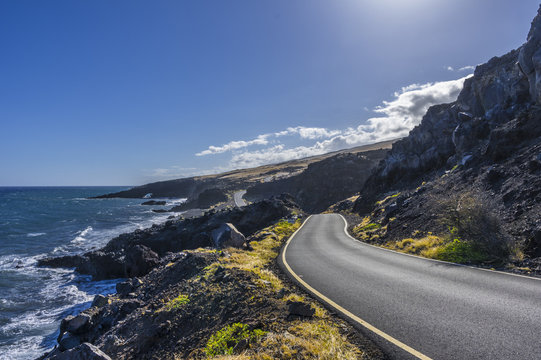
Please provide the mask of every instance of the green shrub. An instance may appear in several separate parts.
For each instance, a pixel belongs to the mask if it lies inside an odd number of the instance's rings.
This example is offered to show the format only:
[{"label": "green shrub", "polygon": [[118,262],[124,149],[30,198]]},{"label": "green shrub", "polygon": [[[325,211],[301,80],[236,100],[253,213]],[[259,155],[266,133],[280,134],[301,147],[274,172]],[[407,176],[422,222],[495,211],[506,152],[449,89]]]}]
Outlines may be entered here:
[{"label": "green shrub", "polygon": [[272,231],[279,236],[288,236],[293,233],[296,228],[294,224],[289,223],[288,221],[283,220],[274,225]]},{"label": "green shrub", "polygon": [[210,337],[205,348],[205,351],[208,357],[212,357],[220,355],[232,355],[234,347],[241,341],[245,339],[251,342],[257,341],[267,333],[261,329],[250,330],[247,324],[235,323],[221,329]]},{"label": "green shrub", "polygon": [[180,294],[180,295],[173,299],[167,302],[165,306],[166,311],[177,310],[181,308],[185,305],[189,303],[189,299],[187,295]]},{"label": "green shrub", "polygon": [[358,229],[360,231],[367,231],[376,230],[382,227],[382,225],[378,223],[370,223],[370,224],[363,226]]},{"label": "green shrub", "polygon": [[376,202],[376,205],[381,205],[391,199],[398,197],[400,194],[401,196],[401,192],[399,192],[388,196],[385,198],[381,200]]},{"label": "green shrub", "polygon": [[463,241],[458,238],[436,249],[434,256],[434,258],[445,261],[460,263],[480,263],[489,260],[489,255],[473,243]]},{"label": "green shrub", "polygon": [[516,251],[513,246],[512,238],[507,234],[500,218],[501,204],[497,203],[491,195],[483,190],[475,187],[470,190],[453,192],[449,190],[449,185],[447,181],[441,181],[434,185],[427,207],[427,211],[438,214],[440,225],[448,229],[448,234],[443,233],[439,234],[446,238],[445,244],[438,254],[434,253],[435,258],[464,263],[505,263]]}]

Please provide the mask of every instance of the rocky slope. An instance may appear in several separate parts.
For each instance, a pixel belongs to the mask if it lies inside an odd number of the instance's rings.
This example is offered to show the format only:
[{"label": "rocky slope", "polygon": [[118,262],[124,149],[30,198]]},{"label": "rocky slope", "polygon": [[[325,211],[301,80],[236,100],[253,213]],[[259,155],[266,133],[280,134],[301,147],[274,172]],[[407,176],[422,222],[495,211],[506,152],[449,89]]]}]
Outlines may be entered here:
[{"label": "rocky slope", "polygon": [[358,192],[359,182],[363,182],[369,176],[370,172],[387,153],[387,148],[359,153],[343,153],[308,165],[307,169],[297,175],[275,181],[256,184],[248,188],[245,198],[251,201],[255,201],[283,193],[287,193],[291,195],[303,210],[312,213],[320,212],[339,200],[350,196]]},{"label": "rocky slope", "polygon": [[[97,295],[90,308],[75,316],[69,316],[61,321],[57,347],[40,359],[206,359],[230,355],[229,359],[309,358],[384,359],[383,354],[368,340],[342,321],[334,318],[314,301],[306,296],[279,274],[275,260],[283,243],[300,225],[302,221],[293,219],[302,215],[288,199],[274,199],[240,209],[231,209],[206,215],[200,219],[186,220],[122,236],[111,241],[103,252],[107,253],[113,249],[125,249],[133,245],[157,252],[151,257],[156,263],[138,275],[124,274],[130,278],[117,284],[117,294],[107,296]],[[208,232],[224,221],[231,221],[248,236],[244,249],[230,247],[220,250],[214,248],[228,245],[214,243],[214,247],[179,252],[178,236],[185,230],[194,237],[194,246],[201,245],[197,239],[208,236]],[[115,258],[119,262],[130,262],[129,255]],[[160,235],[168,240],[156,241]]]},{"label": "rocky slope", "polygon": [[154,225],[150,228],[120,235],[107,243],[103,248],[80,255],[46,258],[39,261],[39,266],[75,268],[79,273],[92,275],[94,280],[140,276],[144,275],[163,262],[164,256],[169,253],[190,249],[220,245],[213,241],[213,231],[223,224],[232,223],[246,236],[250,236],[256,231],[275,222],[279,219],[288,216],[294,211],[298,211],[296,205],[287,196],[284,196],[258,202],[242,208],[235,208],[218,211],[208,211],[203,216],[186,219],[179,218],[170,220],[160,225]]},{"label": "rocky slope", "polygon": [[[467,79],[456,102],[430,107],[419,126],[411,131],[408,137],[396,142],[365,183],[353,208],[358,214],[371,215],[372,234],[363,234],[368,239],[383,243],[403,240],[415,236],[421,238],[429,233],[440,234],[467,242],[484,237],[480,229],[475,233],[465,230],[467,219],[461,217],[470,211],[470,220],[475,218],[487,233],[507,238],[509,255],[534,258],[541,255],[541,108],[541,10],[534,19],[525,44],[519,48],[477,67],[472,78]],[[486,212],[484,219],[476,219],[472,214],[476,211]],[[397,195],[385,200],[387,195]]]}]

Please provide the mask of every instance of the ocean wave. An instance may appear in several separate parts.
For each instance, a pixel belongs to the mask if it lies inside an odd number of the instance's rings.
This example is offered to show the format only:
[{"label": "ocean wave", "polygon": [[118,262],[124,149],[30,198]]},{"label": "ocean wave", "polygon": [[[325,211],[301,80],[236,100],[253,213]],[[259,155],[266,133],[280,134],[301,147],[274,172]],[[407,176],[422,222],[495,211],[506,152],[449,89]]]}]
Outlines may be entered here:
[{"label": "ocean wave", "polygon": [[43,339],[43,337],[39,336],[20,337],[15,343],[1,346],[3,351],[0,355],[0,360],[20,360],[37,358],[38,357],[48,350],[48,348],[40,346],[40,343]]},{"label": "ocean wave", "polygon": [[80,231],[76,237],[70,242],[73,243],[81,243],[86,241],[87,239],[84,237],[87,236],[93,230],[92,226],[89,226],[84,229],[85,230]]},{"label": "ocean wave", "polygon": [[177,199],[169,199],[169,202],[168,200],[167,205],[179,205],[187,201],[187,198],[181,198]]},{"label": "ocean wave", "polygon": [[36,255],[30,256],[24,256],[10,255],[0,256],[0,271],[11,270],[17,270],[28,269],[36,265],[38,260],[45,257],[47,255],[44,253]]},{"label": "ocean wave", "polygon": [[[107,294],[114,293],[117,280],[93,282],[90,277],[76,274],[73,270],[44,268],[37,267],[37,261],[42,257],[76,254],[104,246],[108,241],[121,234],[149,227],[154,224],[164,222],[171,214],[144,213],[145,207],[133,205],[128,211],[129,204],[121,209],[96,209],[92,202],[84,202],[90,208],[81,216],[67,209],[60,213],[64,218],[58,219],[57,224],[62,224],[52,229],[44,227],[41,233],[21,230],[17,236],[23,236],[24,240],[32,244],[43,244],[42,248],[23,249],[19,251],[29,252],[36,251],[39,255],[17,254],[0,256],[0,310],[3,314],[0,318],[0,360],[35,358],[54,347],[60,321],[64,316],[76,314],[90,306],[91,301],[96,294]],[[170,204],[180,204],[184,199],[173,199]],[[97,210],[101,211],[100,216],[96,216]],[[67,224],[76,221],[76,225]],[[46,238],[51,241],[42,241]]]},{"label": "ocean wave", "polygon": [[46,233],[42,232],[39,232],[35,233],[27,233],[26,236],[29,237],[34,237],[46,235]]},{"label": "ocean wave", "polygon": [[[33,268],[36,272],[35,277],[45,285],[31,297],[20,297],[8,300],[4,299],[0,301],[6,312],[15,312],[19,314],[0,322],[0,337],[18,339],[13,343],[8,345],[0,344],[2,348],[0,359],[20,359],[35,358],[54,346],[58,332],[58,322],[63,318],[69,315],[75,315],[90,306],[91,302],[96,294],[109,294],[114,292],[116,283],[119,279],[93,282],[90,276],[83,276],[68,270],[47,269]],[[42,333],[41,336],[28,336],[28,334]]]}]

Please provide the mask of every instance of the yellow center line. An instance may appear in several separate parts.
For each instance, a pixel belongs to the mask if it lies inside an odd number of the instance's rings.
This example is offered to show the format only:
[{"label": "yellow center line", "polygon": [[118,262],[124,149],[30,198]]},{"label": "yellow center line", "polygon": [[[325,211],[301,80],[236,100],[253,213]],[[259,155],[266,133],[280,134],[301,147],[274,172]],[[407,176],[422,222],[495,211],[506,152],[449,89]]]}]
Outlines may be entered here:
[{"label": "yellow center line", "polygon": [[423,354],[398,340],[379,329],[347,310],[330,299],[312,287],[307,283],[298,275],[295,273],[289,265],[286,259],[286,252],[289,245],[295,236],[309,220],[311,216],[311,214],[300,227],[293,234],[288,240],[285,245],[282,254],[282,260],[287,270],[297,281],[321,300],[325,302],[349,318],[362,326],[368,330],[376,334],[389,342],[419,359],[426,360],[432,360],[431,358]]}]

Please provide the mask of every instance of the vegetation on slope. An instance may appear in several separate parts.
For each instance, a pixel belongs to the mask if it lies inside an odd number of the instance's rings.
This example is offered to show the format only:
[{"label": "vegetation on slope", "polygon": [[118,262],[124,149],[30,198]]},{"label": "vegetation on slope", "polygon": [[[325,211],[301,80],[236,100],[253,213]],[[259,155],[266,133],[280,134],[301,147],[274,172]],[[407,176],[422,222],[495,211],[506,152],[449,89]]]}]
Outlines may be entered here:
[{"label": "vegetation on slope", "polygon": [[[425,225],[424,230],[414,229],[407,237],[403,230],[408,228],[404,214],[397,210],[398,206],[395,201],[402,194],[396,193],[385,197],[375,203],[375,207],[371,214],[363,218],[361,222],[352,228],[352,234],[359,239],[394,250],[440,260],[466,264],[504,264],[511,258],[521,257],[520,248],[513,247],[509,238],[503,229],[494,204],[487,198],[480,193],[470,192],[442,196],[437,192],[433,192],[423,202],[424,210],[433,213],[432,222]],[[416,194],[411,195],[404,195],[399,201],[413,202]],[[434,231],[427,231],[430,226],[435,227]]]},{"label": "vegetation on slope", "polygon": [[289,216],[289,221],[282,220],[253,234],[248,239],[249,245],[247,249],[228,248],[221,250],[206,248],[170,253],[164,257],[162,264],[143,277],[130,279],[116,287],[119,292],[102,299],[78,316],[89,320],[75,335],[79,341],[91,343],[114,359],[150,358],[157,359],[312,359],[382,359],[382,353],[343,321],[333,317],[316,302],[307,297],[280,275],[275,261],[283,244],[302,223]]}]

